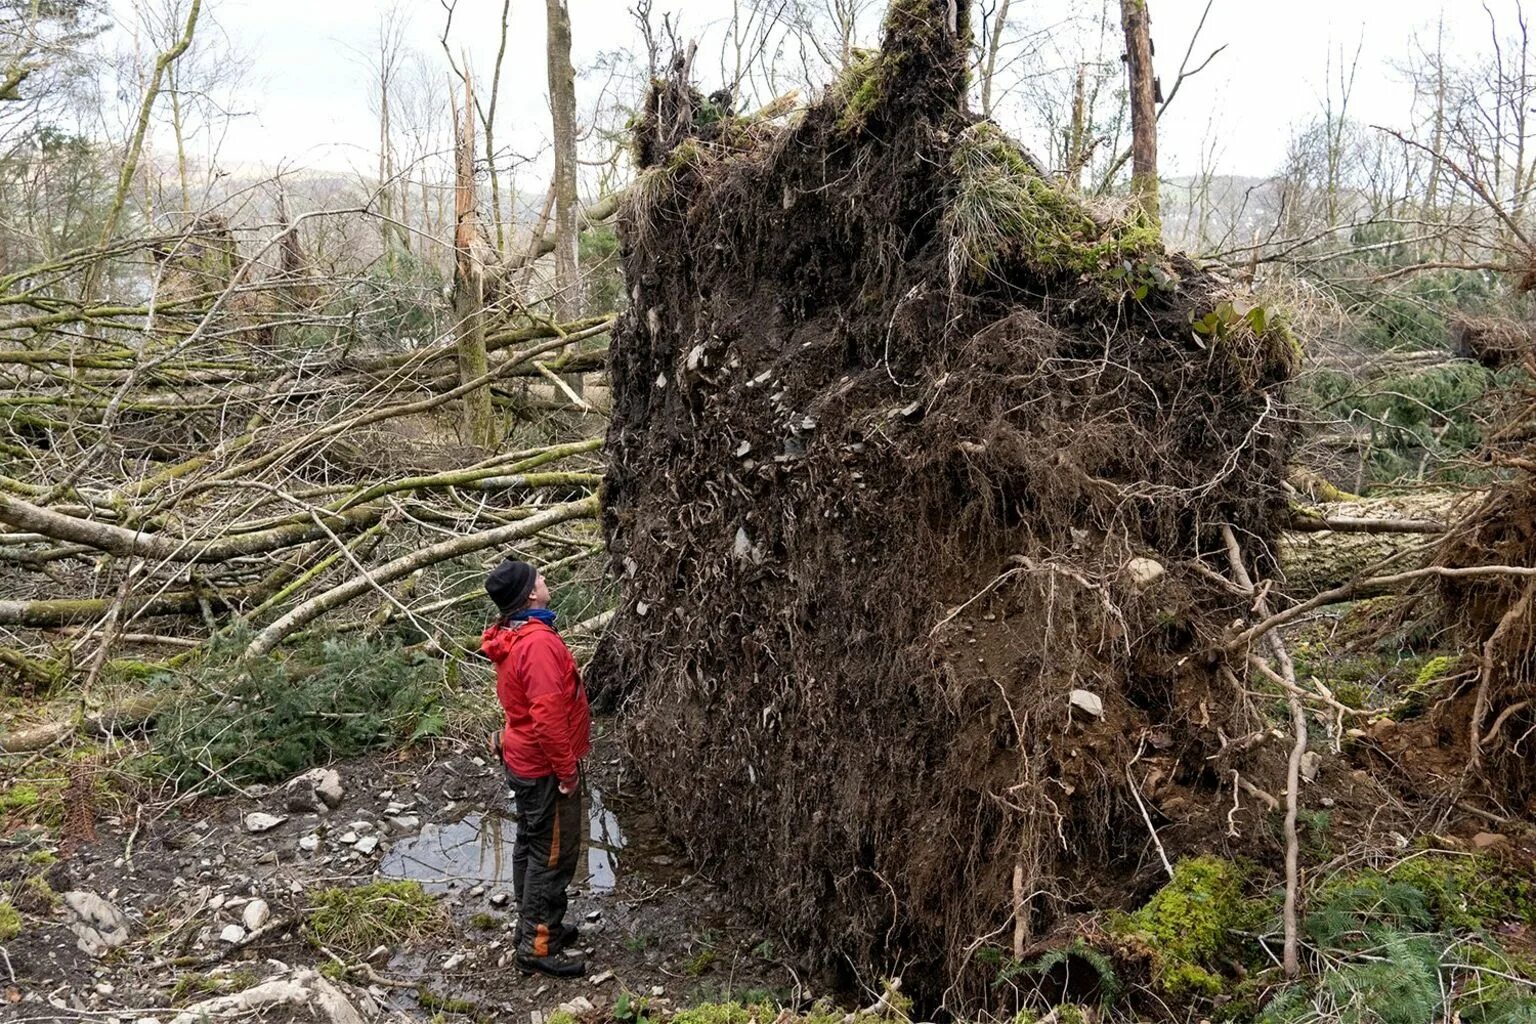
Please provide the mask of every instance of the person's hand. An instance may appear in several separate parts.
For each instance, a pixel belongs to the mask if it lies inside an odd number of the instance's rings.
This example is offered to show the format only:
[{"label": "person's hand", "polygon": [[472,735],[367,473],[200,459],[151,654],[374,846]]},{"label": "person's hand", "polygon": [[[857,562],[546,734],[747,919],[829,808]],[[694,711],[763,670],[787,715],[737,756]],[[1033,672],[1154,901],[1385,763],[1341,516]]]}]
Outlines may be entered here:
[{"label": "person's hand", "polygon": [[558,780],[558,791],[563,796],[569,796],[575,793],[579,785],[579,776],[572,776],[571,778]]}]

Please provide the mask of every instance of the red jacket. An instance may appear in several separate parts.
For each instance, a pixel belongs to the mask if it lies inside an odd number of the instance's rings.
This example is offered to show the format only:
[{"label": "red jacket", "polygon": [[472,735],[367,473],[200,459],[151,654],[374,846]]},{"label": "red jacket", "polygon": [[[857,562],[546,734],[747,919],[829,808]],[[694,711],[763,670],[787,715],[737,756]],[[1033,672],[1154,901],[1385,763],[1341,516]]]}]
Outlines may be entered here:
[{"label": "red jacket", "polygon": [[487,628],[482,637],[482,650],[496,666],[498,698],[506,714],[501,747],[506,767],[517,776],[534,779],[552,776],[565,781],[577,775],[577,762],[590,752],[590,712],[587,696],[576,663],[560,636],[549,625],[534,620]]}]

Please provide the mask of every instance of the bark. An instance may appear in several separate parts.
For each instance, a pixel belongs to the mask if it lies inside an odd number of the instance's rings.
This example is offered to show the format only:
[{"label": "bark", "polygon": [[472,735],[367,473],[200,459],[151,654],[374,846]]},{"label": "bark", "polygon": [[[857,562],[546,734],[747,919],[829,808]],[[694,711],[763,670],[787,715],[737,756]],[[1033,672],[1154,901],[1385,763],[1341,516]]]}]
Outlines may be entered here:
[{"label": "bark", "polygon": [[[577,179],[575,74],[571,59],[571,28],[567,0],[546,0],[548,25],[547,58],[549,89],[553,118],[555,221],[554,247],[555,261],[555,316],[561,320],[570,320],[580,315],[582,306],[579,254],[580,215]],[[579,395],[582,390],[582,378],[578,373],[567,377],[571,389]]]},{"label": "bark", "polygon": [[1132,126],[1132,189],[1139,199],[1142,209],[1155,225],[1159,219],[1156,120],[1156,91],[1147,5],[1147,0],[1121,0],[1122,24],[1125,36]]},{"label": "bark", "polygon": [[[475,140],[474,102],[471,80],[466,76],[464,106],[461,115],[457,115],[455,209],[456,213],[454,306],[456,338],[460,382],[465,383],[485,376],[489,370],[484,316],[485,254],[475,203],[474,170]],[[466,391],[462,406],[462,433],[465,443],[489,447],[497,443],[498,431],[490,388],[486,386]]]}]

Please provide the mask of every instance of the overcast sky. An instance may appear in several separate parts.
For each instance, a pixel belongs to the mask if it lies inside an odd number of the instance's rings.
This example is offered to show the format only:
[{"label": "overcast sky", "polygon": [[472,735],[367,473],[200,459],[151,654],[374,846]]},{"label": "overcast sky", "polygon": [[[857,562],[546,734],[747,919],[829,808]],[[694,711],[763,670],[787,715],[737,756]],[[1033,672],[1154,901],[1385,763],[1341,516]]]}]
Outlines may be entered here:
[{"label": "overcast sky", "polygon": [[[1215,0],[1196,55],[1226,46],[1204,74],[1188,83],[1161,123],[1162,172],[1170,176],[1194,171],[1201,147],[1214,136],[1221,172],[1262,177],[1278,168],[1291,130],[1317,114],[1325,91],[1329,63],[1351,58],[1363,43],[1352,109],[1361,121],[1400,124],[1409,117],[1410,91],[1391,64],[1403,60],[1415,32],[1432,38],[1442,11],[1453,48],[1470,53],[1486,45],[1487,19],[1476,0]],[[238,97],[249,114],[235,122],[221,146],[224,161],[325,169],[367,168],[374,162],[376,123],[369,107],[369,74],[358,53],[370,50],[388,0],[208,0],[208,8],[234,47],[246,55],[251,69]],[[543,57],[545,25],[543,0],[514,0],[500,122],[511,145],[536,150],[547,135],[548,111]],[[576,65],[588,66],[600,52],[635,45],[636,33],[625,11],[631,0],[570,0]],[[1166,87],[1172,80],[1206,0],[1150,0],[1157,69]],[[501,0],[459,0],[453,46],[468,51],[476,69],[487,73],[493,64]],[[655,11],[676,11],[688,34],[705,36],[704,54],[730,8],[730,0],[655,0]],[[397,0],[409,23],[408,43],[438,60],[444,11],[440,0]],[[1070,24],[1068,16],[1094,0],[1014,0],[1033,24]],[[586,78],[579,88],[594,91],[598,83]],[[707,90],[709,62],[699,59]],[[1514,0],[1491,0],[1496,9]]]}]

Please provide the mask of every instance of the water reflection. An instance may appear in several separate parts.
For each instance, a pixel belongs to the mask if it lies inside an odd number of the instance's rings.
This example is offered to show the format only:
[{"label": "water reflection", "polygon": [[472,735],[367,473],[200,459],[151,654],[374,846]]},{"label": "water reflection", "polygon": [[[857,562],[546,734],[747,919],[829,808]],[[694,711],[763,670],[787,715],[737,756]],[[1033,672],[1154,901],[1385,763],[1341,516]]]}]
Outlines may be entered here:
[{"label": "water reflection", "polygon": [[[512,866],[516,829],[515,819],[504,814],[476,812],[452,823],[426,823],[417,835],[398,840],[381,858],[378,870],[383,876],[419,880],[427,891],[438,893],[481,885],[489,888],[515,889]],[[628,844],[617,816],[605,802],[601,789],[592,786],[587,794],[588,846],[584,873],[578,867],[577,884],[584,883],[592,894],[610,893],[617,884],[620,851]]]}]

